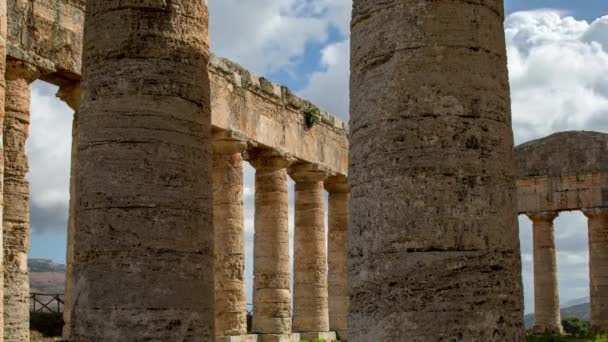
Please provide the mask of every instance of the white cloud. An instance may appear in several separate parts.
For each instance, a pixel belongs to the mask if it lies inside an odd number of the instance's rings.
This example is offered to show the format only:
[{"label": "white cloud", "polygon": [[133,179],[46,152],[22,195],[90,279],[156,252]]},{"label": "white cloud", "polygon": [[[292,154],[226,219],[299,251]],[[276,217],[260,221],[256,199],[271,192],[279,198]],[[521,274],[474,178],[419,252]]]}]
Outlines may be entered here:
[{"label": "white cloud", "polygon": [[314,43],[323,44],[328,40],[331,27],[346,35],[350,18],[350,0],[263,0],[253,1],[231,0],[210,0],[209,4],[210,10],[210,29],[212,50],[222,56],[229,58],[258,73],[263,74],[283,70],[293,70],[294,64],[301,60],[307,44]]}]

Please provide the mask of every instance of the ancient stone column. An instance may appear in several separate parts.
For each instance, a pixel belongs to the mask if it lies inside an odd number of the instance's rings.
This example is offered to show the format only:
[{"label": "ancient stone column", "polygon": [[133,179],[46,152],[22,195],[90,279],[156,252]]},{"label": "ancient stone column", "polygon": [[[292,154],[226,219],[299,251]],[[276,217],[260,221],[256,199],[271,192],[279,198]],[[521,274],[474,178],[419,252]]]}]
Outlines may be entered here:
[{"label": "ancient stone column", "polygon": [[349,162],[350,206],[349,237],[349,341],[524,341],[522,281],[515,192],[513,148],[505,40],[503,26],[503,0],[458,1],[397,0],[393,1],[353,0],[351,54],[351,118]]},{"label": "ancient stone column", "polygon": [[239,336],[247,334],[246,290],[244,273],[245,263],[244,223],[243,204],[243,159],[242,154],[247,144],[239,140],[234,140],[221,135],[214,140],[213,169],[213,186],[215,246],[215,312],[216,336]]},{"label": "ancient stone column", "polygon": [[4,341],[29,341],[29,283],[27,267],[27,255],[29,248],[30,225],[29,218],[29,183],[26,178],[29,168],[25,148],[29,132],[30,114],[30,83],[34,81],[38,75],[37,70],[30,65],[12,59],[7,61],[6,74],[6,83],[5,112],[3,132],[4,154],[4,178],[3,182],[4,190],[3,228],[4,268]]},{"label": "ancient stone column", "polygon": [[583,211],[588,219],[589,266],[590,286],[590,312],[591,330],[596,333],[604,333],[608,332],[608,209],[591,209]]},{"label": "ancient stone column", "polygon": [[78,109],[80,101],[80,82],[62,85],[56,95],[68,105],[74,112],[73,117],[72,138],[71,157],[70,180],[70,195],[67,234],[66,255],[66,275],[63,318],[64,322],[62,338],[67,341],[70,339],[70,330],[72,299],[74,248],[74,233],[76,228],[75,223],[75,210],[77,198],[76,189],[77,163],[77,151],[78,113]]},{"label": "ancient stone column", "polygon": [[325,183],[325,189],[329,192],[328,203],[328,289],[329,311],[329,327],[330,331],[336,331],[340,340],[347,340],[348,293],[347,274],[347,238],[349,193],[346,177],[330,177]]},{"label": "ancient stone column", "polygon": [[[6,0],[0,0],[0,132],[3,132],[5,111],[5,91],[6,85],[5,81],[6,59],[7,31],[7,5]],[[0,222],[3,222],[3,189],[4,167],[4,148],[3,139],[0,139]],[[4,304],[2,299],[0,302],[0,337],[3,338],[4,332]],[[4,277],[0,275],[0,298],[3,298],[4,290]],[[0,269],[4,274],[4,264],[3,249],[0,252]],[[0,228],[0,245],[3,248],[3,232]]]},{"label": "ancient stone column", "polygon": [[262,342],[281,342],[288,341],[292,330],[291,309],[291,268],[289,252],[288,213],[288,181],[286,168],[290,163],[282,157],[264,153],[258,153],[251,156],[250,162],[256,170],[255,181],[255,207],[254,266],[253,313],[253,332],[259,334]]},{"label": "ancient stone column", "polygon": [[[295,332],[304,333],[329,332],[327,261],[327,251],[324,206],[324,186],[323,181],[327,178],[327,174],[317,169],[313,164],[299,164],[290,168],[289,172],[291,177],[295,182],[295,197],[294,246],[294,283],[293,287],[294,297],[293,328]],[[305,335],[310,339],[320,339],[321,337]]]},{"label": "ancient stone column", "polygon": [[86,9],[84,35],[82,93],[78,122],[78,173],[75,180],[78,198],[75,210],[74,259],[71,322],[71,340],[79,341],[213,341],[215,337],[214,324],[214,246],[211,173],[211,130],[209,88],[207,65],[209,57],[207,1],[178,0],[126,2],[122,1],[89,0]]},{"label": "ancient stone column", "polygon": [[563,330],[561,324],[559,300],[559,295],[556,260],[556,253],[554,231],[554,219],[559,215],[557,212],[530,213],[528,216],[533,222],[533,248],[534,270],[534,321],[533,332],[540,334],[561,334]]}]

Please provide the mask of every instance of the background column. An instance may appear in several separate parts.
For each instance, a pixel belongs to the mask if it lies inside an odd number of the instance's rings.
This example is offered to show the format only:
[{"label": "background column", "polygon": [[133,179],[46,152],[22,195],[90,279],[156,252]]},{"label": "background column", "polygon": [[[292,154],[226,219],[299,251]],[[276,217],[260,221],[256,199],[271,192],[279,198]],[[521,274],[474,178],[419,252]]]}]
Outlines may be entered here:
[{"label": "background column", "polygon": [[75,210],[77,199],[76,187],[77,167],[77,149],[78,117],[78,109],[80,102],[80,82],[61,86],[57,94],[59,98],[69,105],[74,112],[73,117],[72,135],[71,158],[70,181],[70,195],[67,234],[65,295],[64,298],[64,310],[63,314],[64,324],[62,335],[63,340],[69,341],[70,337],[71,308],[73,304],[71,295],[72,291],[74,248],[74,233],[76,229],[75,220]]},{"label": "background column", "polygon": [[533,248],[534,270],[534,321],[533,332],[540,334],[561,334],[563,330],[561,325],[558,280],[557,275],[556,254],[554,230],[554,219],[559,215],[556,211],[547,213],[538,213],[528,214],[528,216],[533,222]]},{"label": "background column", "polygon": [[608,209],[598,209],[583,210],[588,219],[589,266],[590,284],[590,312],[591,328],[594,333],[604,333],[608,332]]},{"label": "background column", "polygon": [[347,340],[348,291],[347,276],[347,239],[349,195],[346,177],[330,177],[325,183],[325,189],[329,192],[328,203],[328,277],[329,315],[329,330],[337,332],[339,340]]},{"label": "background column", "polygon": [[[6,0],[0,0],[0,134],[3,133],[5,110],[5,93],[6,83],[5,83],[7,32],[7,5]],[[2,222],[3,202],[3,189],[4,167],[4,153],[3,138],[0,138],[0,222]],[[3,233],[1,228],[0,231],[0,245],[2,249],[0,252],[0,270],[2,270],[2,275],[0,275],[0,298],[3,298],[4,288],[4,268],[3,264],[4,260],[3,253]],[[2,299],[0,302],[0,337],[3,337],[4,333],[4,304]]]},{"label": "background column", "polygon": [[76,183],[78,198],[75,212],[74,259],[71,324],[72,340],[80,341],[213,341],[215,337],[214,324],[214,246],[211,173],[211,129],[208,70],[209,54],[207,1],[182,0],[126,2],[122,1],[88,0],[86,8],[83,49],[82,99],[78,119],[78,171]]},{"label": "background column", "polygon": [[390,1],[354,0],[351,27],[351,118],[349,162],[350,205],[349,238],[349,341],[524,341],[522,280],[514,178],[513,138],[503,18],[503,0],[463,1],[396,0]]},{"label": "background column", "polygon": [[26,178],[29,168],[25,148],[29,132],[30,116],[30,83],[34,81],[38,75],[37,71],[34,67],[15,60],[7,60],[5,114],[3,132],[4,154],[4,185],[3,234],[4,262],[4,341],[29,341],[29,283],[27,267],[27,255],[29,248],[30,225],[29,218],[29,183]]},{"label": "background column", "polygon": [[281,342],[288,341],[292,330],[291,309],[291,268],[289,252],[288,209],[288,190],[287,167],[290,163],[282,157],[260,153],[251,157],[251,164],[256,169],[255,184],[255,212],[254,263],[253,316],[253,332],[260,335],[261,342]]},{"label": "background column", "polygon": [[327,178],[327,174],[319,170],[309,163],[290,168],[290,175],[295,183],[294,271],[294,315],[293,328],[295,332],[308,334],[302,336],[311,339],[321,339],[321,336],[309,336],[310,333],[329,332],[327,265],[327,251],[324,206],[324,186],[323,181]]},{"label": "background column", "polygon": [[214,138],[213,170],[215,251],[215,310],[216,336],[239,336],[247,334],[246,287],[244,275],[245,259],[244,225],[243,208],[243,162],[242,153],[246,147],[246,143],[222,135]]}]

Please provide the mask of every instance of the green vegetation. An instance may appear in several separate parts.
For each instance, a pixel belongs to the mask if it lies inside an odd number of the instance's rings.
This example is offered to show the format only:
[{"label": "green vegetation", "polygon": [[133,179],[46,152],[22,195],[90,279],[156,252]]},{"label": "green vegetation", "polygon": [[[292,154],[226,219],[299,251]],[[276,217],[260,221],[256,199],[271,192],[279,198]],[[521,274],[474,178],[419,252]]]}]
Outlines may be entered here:
[{"label": "green vegetation", "polygon": [[39,312],[35,313],[31,312],[30,315],[30,330],[38,332],[45,337],[56,337],[62,335],[63,320],[62,316],[58,315],[54,313],[43,313]]},{"label": "green vegetation", "polygon": [[562,326],[563,326],[565,335],[561,336],[545,335],[538,335],[528,334],[526,340],[528,342],[608,342],[608,335],[594,335],[590,334],[590,325],[589,321],[581,320],[577,318],[569,318],[562,320]]},{"label": "green vegetation", "polygon": [[320,116],[321,116],[319,109],[313,106],[314,105],[309,105],[306,109],[302,110],[305,118],[306,125],[310,128],[320,120]]}]

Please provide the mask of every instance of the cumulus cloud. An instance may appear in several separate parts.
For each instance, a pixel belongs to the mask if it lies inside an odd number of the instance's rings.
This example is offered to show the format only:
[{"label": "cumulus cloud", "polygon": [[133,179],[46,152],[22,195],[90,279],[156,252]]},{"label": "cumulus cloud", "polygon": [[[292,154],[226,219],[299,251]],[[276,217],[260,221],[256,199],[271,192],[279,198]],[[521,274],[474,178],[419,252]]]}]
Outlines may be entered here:
[{"label": "cumulus cloud", "polygon": [[209,4],[210,10],[210,27],[212,50],[220,55],[231,59],[260,74],[264,74],[284,70],[292,70],[302,59],[307,46],[314,43],[323,45],[329,38],[330,29],[343,33],[347,33],[350,16],[350,0],[263,0],[253,1],[231,0],[210,0]]}]

